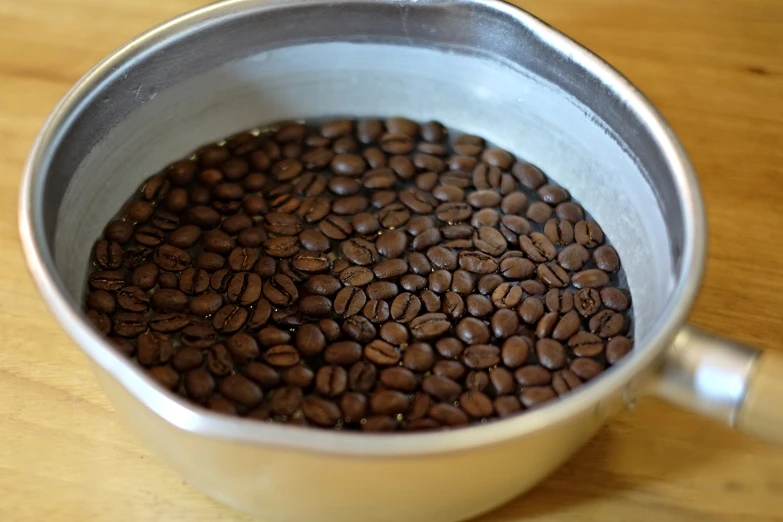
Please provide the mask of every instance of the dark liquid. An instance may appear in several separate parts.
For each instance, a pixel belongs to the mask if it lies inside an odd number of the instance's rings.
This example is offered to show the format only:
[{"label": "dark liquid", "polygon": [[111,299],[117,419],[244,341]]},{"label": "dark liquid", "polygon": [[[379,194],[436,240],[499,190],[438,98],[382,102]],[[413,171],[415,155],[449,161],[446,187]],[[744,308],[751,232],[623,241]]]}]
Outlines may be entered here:
[{"label": "dark liquid", "polygon": [[108,227],[105,240],[97,243],[86,308],[96,325],[163,384],[195,402],[219,411],[281,422],[373,430],[438,428],[502,417],[543,403],[592,378],[630,351],[631,312],[625,273],[599,226],[558,186],[547,182],[542,172],[479,140],[429,123],[420,127],[404,119],[381,127],[376,123],[319,122],[308,126],[284,125],[263,133],[245,133],[206,147],[147,181]]}]

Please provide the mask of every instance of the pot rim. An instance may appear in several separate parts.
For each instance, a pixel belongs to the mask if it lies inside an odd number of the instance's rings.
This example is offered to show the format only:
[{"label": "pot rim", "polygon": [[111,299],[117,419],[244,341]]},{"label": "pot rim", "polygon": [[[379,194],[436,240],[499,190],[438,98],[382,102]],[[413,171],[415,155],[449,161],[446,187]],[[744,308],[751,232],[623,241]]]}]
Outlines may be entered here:
[{"label": "pot rim", "polygon": [[41,223],[43,192],[50,163],[64,130],[99,91],[101,85],[139,55],[149,53],[168,40],[216,18],[295,5],[335,4],[330,0],[227,0],[183,14],[140,35],[113,52],[91,70],[65,95],[44,124],[28,157],[20,189],[19,230],[28,268],[44,300],[60,324],[96,365],[106,371],[140,402],[175,427],[198,435],[239,443],[273,445],[301,450],[350,455],[399,456],[442,453],[502,442],[532,434],[561,423],[591,408],[596,416],[606,416],[601,401],[622,390],[626,400],[632,400],[639,391],[638,378],[657,361],[685,320],[698,292],[704,267],[706,251],[706,228],[703,204],[696,176],[684,150],[668,124],[647,98],[623,76],[599,57],[534,16],[513,5],[495,0],[411,0],[410,8],[446,2],[482,6],[512,18],[532,33],[578,62],[596,76],[637,114],[655,138],[671,168],[684,214],[684,246],[681,260],[682,274],[665,310],[660,316],[647,345],[637,350],[610,371],[578,391],[537,410],[499,421],[453,430],[415,433],[375,434],[306,429],[220,415],[195,406],[163,389],[134,364],[119,354],[91,325],[69,295],[56,269]]}]

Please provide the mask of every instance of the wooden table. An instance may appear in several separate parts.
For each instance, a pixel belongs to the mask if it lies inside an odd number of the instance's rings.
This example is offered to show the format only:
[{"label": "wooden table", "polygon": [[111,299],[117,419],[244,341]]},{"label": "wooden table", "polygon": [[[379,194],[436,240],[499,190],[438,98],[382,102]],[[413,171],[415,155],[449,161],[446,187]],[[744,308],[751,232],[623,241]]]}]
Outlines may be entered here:
[{"label": "wooden table", "polygon": [[[121,425],[98,387],[82,354],[53,321],[30,282],[18,243],[16,227],[17,191],[24,158],[43,120],[66,90],[100,58],[141,30],[205,2],[197,0],[0,0],[0,325],[0,520],[9,522],[184,521],[251,520],[208,499],[159,462]],[[637,84],[660,108],[684,142],[700,176],[709,211],[711,251],[706,279],[692,321],[702,327],[771,349],[781,349],[783,323],[783,99],[783,3],[778,0],[524,0],[525,7],[606,58]],[[575,458],[533,492],[485,518],[481,522],[554,521],[690,522],[697,521],[756,522],[783,521],[783,450],[756,441],[652,399],[621,415]]]}]

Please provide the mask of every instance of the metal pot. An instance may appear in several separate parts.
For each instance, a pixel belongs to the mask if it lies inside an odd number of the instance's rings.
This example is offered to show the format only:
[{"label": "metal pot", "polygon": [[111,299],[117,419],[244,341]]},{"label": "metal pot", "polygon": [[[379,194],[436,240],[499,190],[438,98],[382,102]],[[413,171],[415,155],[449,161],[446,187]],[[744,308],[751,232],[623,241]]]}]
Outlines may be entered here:
[{"label": "metal pot", "polygon": [[[100,382],[118,411],[145,442],[186,479],[219,500],[270,521],[456,521],[482,513],[526,491],[566,460],[616,413],[652,388],[673,401],[780,441],[780,413],[769,405],[776,380],[767,378],[783,366],[771,356],[709,336],[683,325],[698,289],[705,259],[705,219],[696,178],[682,148],[661,116],[631,84],[600,59],[530,15],[510,5],[493,0],[234,0],[208,6],[153,29],[111,55],[76,84],[47,121],[29,157],[21,193],[20,232],[31,273],[53,314],[92,361]],[[397,435],[372,435],[302,429],[221,416],[195,407],[157,386],[135,365],[116,353],[85,319],[80,310],[91,245],[109,219],[145,177],[201,144],[265,122],[332,115],[404,115],[478,133],[542,168],[553,179],[566,187],[602,225],[623,259],[635,306],[635,351],[618,366],[561,401],[511,419],[453,431]]]}]

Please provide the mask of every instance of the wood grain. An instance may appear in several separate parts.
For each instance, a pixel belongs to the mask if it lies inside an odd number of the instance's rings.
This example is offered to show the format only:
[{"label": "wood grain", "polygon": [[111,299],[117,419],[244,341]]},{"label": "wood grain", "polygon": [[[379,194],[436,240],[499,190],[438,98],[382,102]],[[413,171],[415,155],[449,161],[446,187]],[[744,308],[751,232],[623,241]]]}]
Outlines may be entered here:
[{"label": "wood grain", "polygon": [[[0,520],[16,521],[242,521],[250,520],[206,498],[157,461],[120,425],[96,383],[83,356],[52,320],[29,280],[18,244],[16,225],[17,190],[24,158],[43,120],[66,90],[101,57],[143,29],[203,3],[197,0],[0,0],[0,267]],[[518,0],[524,7],[603,56],[636,83],[661,109],[683,141],[699,173],[709,212],[711,252],[703,290],[691,319],[701,327],[770,349],[780,349],[783,301],[783,89],[783,3],[778,0]],[[783,521],[783,451],[651,399],[622,415],[575,458],[533,492],[485,518],[481,522],[701,521],[744,522]]]}]

